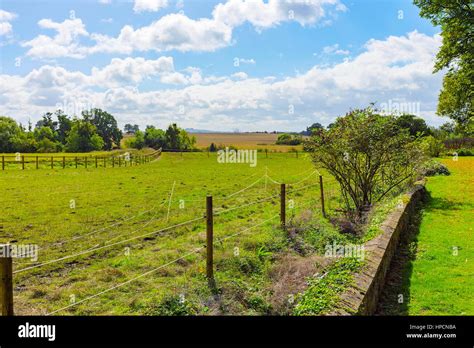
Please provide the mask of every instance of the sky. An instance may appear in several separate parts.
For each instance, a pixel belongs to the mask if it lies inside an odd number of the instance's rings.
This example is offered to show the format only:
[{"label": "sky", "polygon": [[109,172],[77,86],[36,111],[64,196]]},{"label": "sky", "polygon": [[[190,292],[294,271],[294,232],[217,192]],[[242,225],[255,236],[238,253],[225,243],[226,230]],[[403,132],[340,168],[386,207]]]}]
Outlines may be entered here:
[{"label": "sky", "polygon": [[438,126],[448,120],[435,115],[437,100],[444,72],[432,73],[436,54],[441,44],[440,29],[420,17],[418,8],[408,0],[93,0],[0,0],[0,115],[9,116],[22,123],[35,122],[45,113],[61,109],[71,116],[79,115],[83,109],[102,108],[115,116],[120,126],[128,123],[164,127],[175,121],[180,127],[224,131],[300,131],[315,122],[327,125],[351,109],[365,107],[374,102],[384,113],[408,112],[422,117],[431,125]]}]

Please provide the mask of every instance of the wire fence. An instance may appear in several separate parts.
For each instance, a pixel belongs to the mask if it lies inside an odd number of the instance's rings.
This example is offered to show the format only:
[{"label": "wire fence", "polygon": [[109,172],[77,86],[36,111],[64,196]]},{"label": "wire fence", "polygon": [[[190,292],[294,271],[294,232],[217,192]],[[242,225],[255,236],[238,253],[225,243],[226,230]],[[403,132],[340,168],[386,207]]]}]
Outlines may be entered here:
[{"label": "wire fence", "polygon": [[[202,209],[202,213],[193,218],[139,234],[133,235],[159,221],[167,223],[170,217],[170,212],[174,201],[178,203],[173,197],[175,186],[174,182],[167,200],[166,200],[150,209],[138,213],[105,226],[68,239],[60,242],[61,246],[80,240],[93,240],[104,231],[111,229],[134,220],[148,213],[153,213],[152,217],[145,220],[143,225],[122,233],[118,231],[110,238],[103,240],[93,246],[77,250],[67,255],[13,269],[11,264],[11,276],[39,269],[48,265],[60,268],[64,261],[80,258],[119,246],[127,245],[138,240],[143,240],[148,237],[165,236],[169,232],[194,224],[196,227],[206,222],[206,245],[194,249],[175,259],[131,278],[118,284],[48,313],[50,315],[66,310],[144,277],[203,250],[207,251],[206,262],[207,276],[213,272],[213,245],[231,239],[269,223],[280,217],[280,227],[286,229],[287,202],[288,197],[291,203],[289,207],[291,214],[295,213],[292,206],[298,198],[295,194],[319,186],[320,190],[320,206],[316,207],[318,200],[314,199],[296,203],[297,208],[302,209],[307,207],[321,211],[325,215],[324,203],[325,199],[322,178],[321,174],[316,170],[298,176],[303,178],[292,183],[281,183],[269,175],[267,168],[264,174],[255,181],[241,189],[217,199],[227,203],[230,199],[243,197],[243,193],[255,187],[265,181],[265,190],[268,185],[278,185],[280,193],[268,195],[267,191],[265,196],[245,203],[239,203],[223,208],[213,208],[212,196],[208,196],[206,210]],[[278,214],[273,215],[269,218],[236,232],[214,239],[213,233],[214,223],[213,217],[220,217],[236,211],[243,211],[249,208],[270,202],[274,204],[276,200],[280,200],[280,210]],[[13,300],[13,289],[8,290],[9,285],[2,281],[0,285],[4,290],[0,292],[6,296],[5,301],[9,302],[9,295]],[[320,182],[310,182],[315,175],[319,175]],[[158,208],[166,208],[162,216],[158,216]],[[12,262],[12,258],[0,258],[1,262]],[[4,315],[13,314],[5,310]],[[254,179],[256,173],[247,179]],[[43,250],[47,250],[50,246],[44,246]],[[9,248],[9,244],[0,247]],[[301,186],[305,182],[309,183]]]}]

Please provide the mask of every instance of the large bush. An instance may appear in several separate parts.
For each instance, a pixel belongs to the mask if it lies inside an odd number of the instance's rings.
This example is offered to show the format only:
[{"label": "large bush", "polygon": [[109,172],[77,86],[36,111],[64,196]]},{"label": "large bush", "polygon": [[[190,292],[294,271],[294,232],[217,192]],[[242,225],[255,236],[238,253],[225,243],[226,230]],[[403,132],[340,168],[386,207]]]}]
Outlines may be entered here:
[{"label": "large bush", "polygon": [[338,181],[348,211],[356,211],[359,216],[375,202],[379,201],[391,191],[416,178],[425,157],[420,144],[411,137],[407,129],[400,128],[395,117],[378,115],[371,107],[364,109],[353,110],[343,117],[339,117],[328,130],[321,130],[305,143],[305,149],[310,152],[314,162],[317,167],[326,169]]}]

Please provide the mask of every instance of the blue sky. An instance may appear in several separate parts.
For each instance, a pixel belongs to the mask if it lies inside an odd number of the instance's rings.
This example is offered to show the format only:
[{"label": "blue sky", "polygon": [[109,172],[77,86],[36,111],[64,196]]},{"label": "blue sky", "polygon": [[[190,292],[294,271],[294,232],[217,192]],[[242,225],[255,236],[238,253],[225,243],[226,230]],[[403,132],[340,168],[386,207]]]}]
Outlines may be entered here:
[{"label": "blue sky", "polygon": [[60,107],[72,115],[87,107],[101,107],[113,113],[122,125],[129,122],[165,126],[171,122],[178,122],[181,126],[221,130],[301,130],[313,122],[327,124],[353,107],[362,107],[373,101],[389,112],[404,110],[420,115],[431,124],[438,125],[447,120],[435,116],[436,102],[443,73],[431,74],[434,57],[440,44],[439,30],[418,15],[418,8],[407,0],[267,0],[193,1],[156,0],[18,1],[4,0],[0,4],[0,35],[2,94],[0,98],[0,113],[10,116],[21,122],[36,121],[43,113]]}]

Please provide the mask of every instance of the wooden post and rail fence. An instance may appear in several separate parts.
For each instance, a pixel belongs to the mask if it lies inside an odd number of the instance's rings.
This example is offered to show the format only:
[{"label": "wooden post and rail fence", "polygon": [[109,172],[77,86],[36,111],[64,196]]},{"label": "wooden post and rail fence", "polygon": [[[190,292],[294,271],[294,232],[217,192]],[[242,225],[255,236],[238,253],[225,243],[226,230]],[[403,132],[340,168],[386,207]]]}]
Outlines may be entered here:
[{"label": "wooden post and rail fence", "polygon": [[[11,244],[0,244],[0,315],[5,316],[14,316],[13,305],[13,273],[11,248]],[[206,213],[205,217],[206,221],[206,277],[210,285],[215,284],[214,277],[214,221],[213,196],[206,196]],[[286,201],[287,185],[282,183],[280,186],[280,225],[283,230],[286,230]],[[324,205],[324,196],[323,179],[320,174],[319,180],[321,195],[321,213],[326,216]]]},{"label": "wooden post and rail fence", "polygon": [[[153,159],[158,158],[162,152],[161,148],[151,153],[145,154],[125,154],[105,156],[95,155],[97,156],[91,155],[82,157],[74,156],[49,156],[27,155],[1,155],[1,164],[2,170],[6,169],[8,164],[18,165],[23,171],[27,168],[26,164],[33,164],[35,169],[40,169],[40,163],[54,169],[56,163],[60,168],[64,169],[68,167],[78,168],[82,164],[84,168],[88,168],[88,160],[91,159],[95,164],[95,168],[101,167],[106,168],[108,163],[110,163],[112,168],[118,165],[118,167],[127,166],[127,161],[130,166],[148,163]],[[98,165],[100,160],[103,165]]]}]

